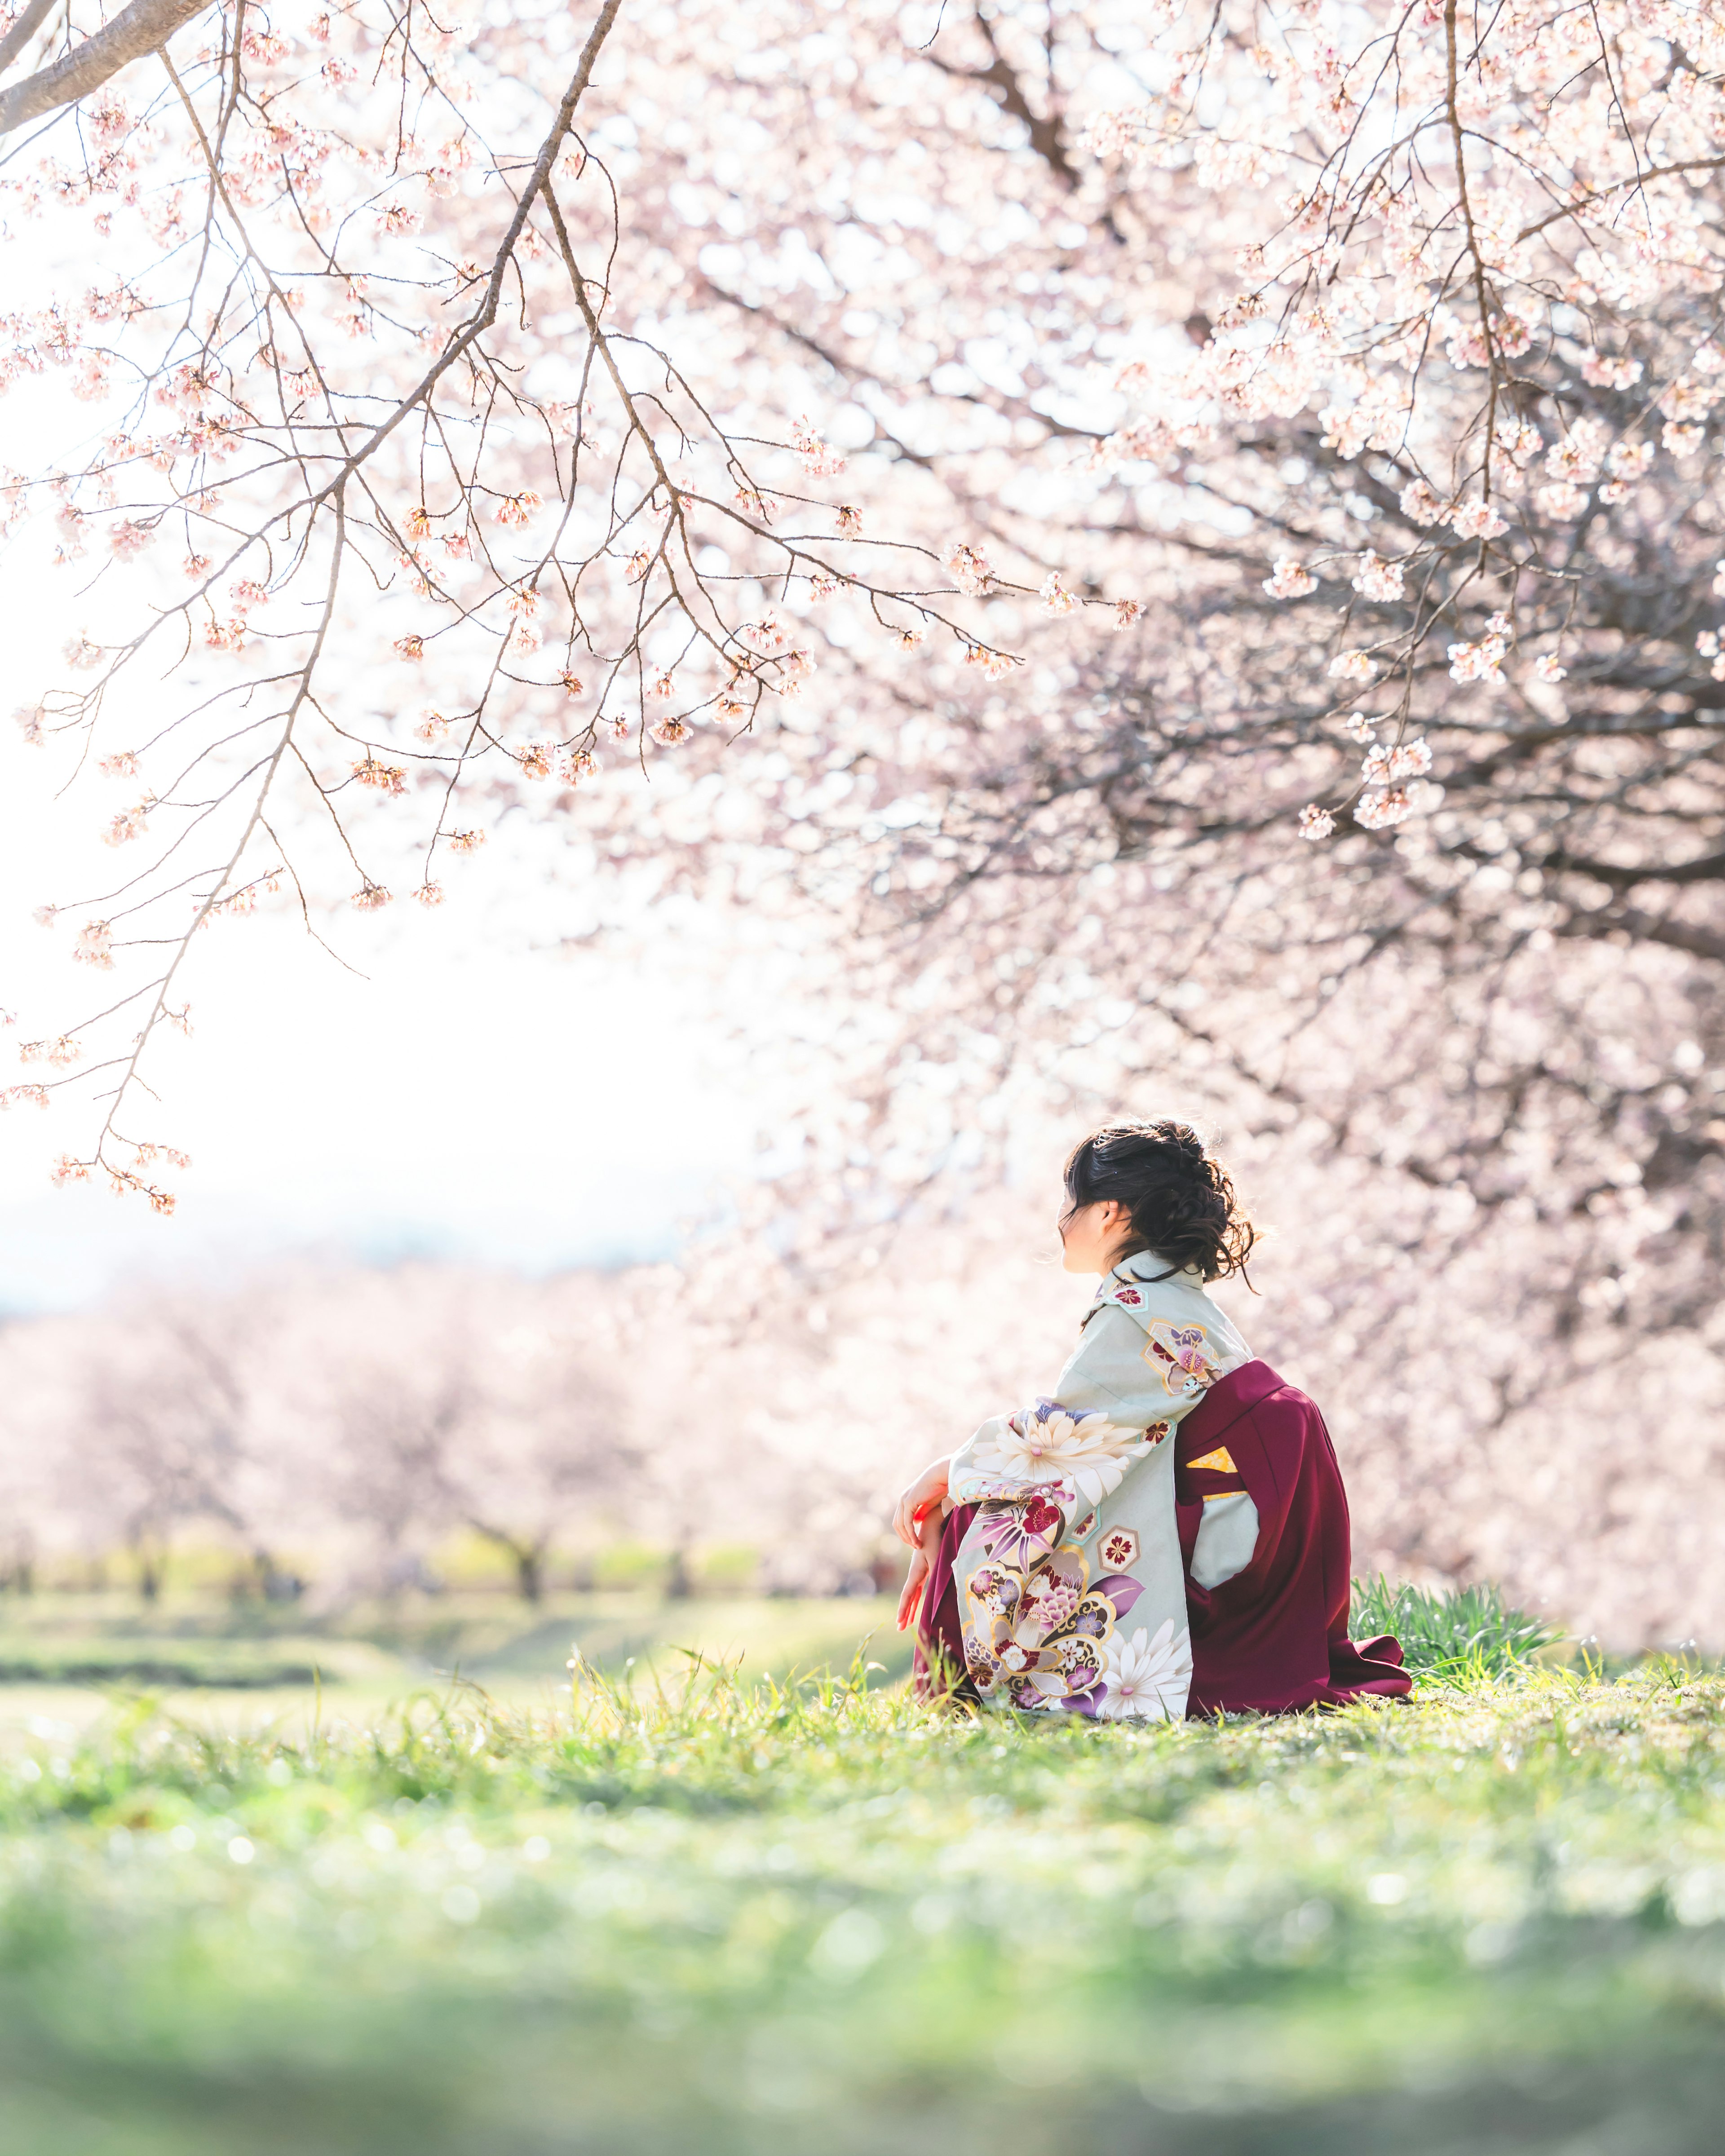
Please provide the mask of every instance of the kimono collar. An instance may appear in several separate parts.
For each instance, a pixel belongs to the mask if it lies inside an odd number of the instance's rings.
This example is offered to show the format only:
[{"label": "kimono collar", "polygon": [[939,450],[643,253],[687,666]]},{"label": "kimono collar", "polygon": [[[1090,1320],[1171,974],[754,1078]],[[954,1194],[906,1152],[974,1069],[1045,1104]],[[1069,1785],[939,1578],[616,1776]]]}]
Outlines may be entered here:
[{"label": "kimono collar", "polygon": [[1102,1278],[1086,1320],[1106,1303],[1119,1303],[1129,1308],[1141,1308],[1147,1300],[1144,1289],[1166,1282],[1191,1285],[1192,1268],[1175,1268],[1153,1250],[1130,1254]]},{"label": "kimono collar", "polygon": [[1147,1250],[1130,1254],[1102,1278],[1096,1299],[1102,1300],[1121,1286],[1132,1282],[1158,1284],[1164,1281],[1183,1281],[1194,1268],[1175,1265],[1154,1250]]}]

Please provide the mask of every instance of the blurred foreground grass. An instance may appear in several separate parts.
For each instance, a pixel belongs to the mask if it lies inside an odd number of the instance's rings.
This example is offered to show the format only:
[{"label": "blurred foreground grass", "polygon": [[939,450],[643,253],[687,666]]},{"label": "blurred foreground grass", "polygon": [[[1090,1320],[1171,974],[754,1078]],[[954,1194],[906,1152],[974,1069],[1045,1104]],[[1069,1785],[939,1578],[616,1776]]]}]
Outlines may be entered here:
[{"label": "blurred foreground grass", "polygon": [[572,1700],[514,1709],[460,1685],[363,1719],[306,1724],[295,1738],[224,1736],[136,1702],[85,1742],[44,1743],[0,1768],[0,2143],[10,2156],[536,2156],[553,2151],[846,2156],[902,2149],[1281,2156],[1538,2148],[1573,2156],[1670,2156],[1717,2148],[1725,2091],[1725,1681],[1667,1662],[1606,1682],[1563,1670],[1426,1683],[1413,1703],[1310,1718],[1161,1728],[941,1720],[854,1678],[752,1686],[697,1665],[686,1685],[624,1690],[589,1671]]}]

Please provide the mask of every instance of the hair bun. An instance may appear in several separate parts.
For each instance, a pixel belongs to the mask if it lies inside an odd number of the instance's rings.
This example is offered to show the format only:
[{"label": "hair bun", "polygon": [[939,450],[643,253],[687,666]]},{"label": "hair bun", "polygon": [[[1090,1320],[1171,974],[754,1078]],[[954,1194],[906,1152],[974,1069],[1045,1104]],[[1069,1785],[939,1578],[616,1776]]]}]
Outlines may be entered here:
[{"label": "hair bun", "polygon": [[1131,1241],[1122,1255],[1151,1250],[1178,1269],[1196,1268],[1206,1281],[1243,1270],[1256,1236],[1250,1222],[1238,1207],[1230,1178],[1194,1127],[1170,1119],[1113,1123],[1097,1130],[1075,1147],[1065,1165],[1065,1188],[1074,1209],[1110,1200],[1122,1205],[1131,1223]]}]

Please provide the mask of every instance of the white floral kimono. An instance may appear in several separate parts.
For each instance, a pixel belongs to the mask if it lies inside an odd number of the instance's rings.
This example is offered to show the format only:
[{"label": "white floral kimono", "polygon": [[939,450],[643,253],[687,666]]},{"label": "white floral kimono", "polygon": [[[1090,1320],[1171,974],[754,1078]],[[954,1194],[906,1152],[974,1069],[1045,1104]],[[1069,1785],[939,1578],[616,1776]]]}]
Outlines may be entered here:
[{"label": "white floral kimono", "polygon": [[[1147,1250],[1124,1260],[1103,1281],[1051,1398],[985,1422],[950,1463],[949,1504],[978,1506],[954,1563],[967,1671],[983,1702],[1019,1708],[1060,1709],[1105,1717],[1179,1718],[1184,1715],[1192,1668],[1185,1584],[1175,1511],[1173,1428],[1214,1383],[1251,1358],[1244,1341],[1206,1292],[1195,1269],[1176,1272]],[[1249,1562],[1258,1523],[1249,1497],[1240,1505],[1207,1506],[1193,1562],[1194,1577],[1224,1578]]]}]

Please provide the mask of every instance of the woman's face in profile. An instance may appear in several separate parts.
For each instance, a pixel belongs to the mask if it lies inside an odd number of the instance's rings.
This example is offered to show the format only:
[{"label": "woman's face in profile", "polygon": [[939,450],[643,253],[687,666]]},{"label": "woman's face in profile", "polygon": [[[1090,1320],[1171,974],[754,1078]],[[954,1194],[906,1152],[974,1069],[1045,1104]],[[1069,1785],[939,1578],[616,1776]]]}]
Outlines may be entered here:
[{"label": "woman's face in profile", "polygon": [[1085,1206],[1075,1206],[1067,1199],[1057,1219],[1064,1270],[1073,1274],[1105,1274],[1111,1269],[1127,1225],[1124,1209],[1116,1200],[1098,1201]]}]

